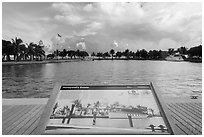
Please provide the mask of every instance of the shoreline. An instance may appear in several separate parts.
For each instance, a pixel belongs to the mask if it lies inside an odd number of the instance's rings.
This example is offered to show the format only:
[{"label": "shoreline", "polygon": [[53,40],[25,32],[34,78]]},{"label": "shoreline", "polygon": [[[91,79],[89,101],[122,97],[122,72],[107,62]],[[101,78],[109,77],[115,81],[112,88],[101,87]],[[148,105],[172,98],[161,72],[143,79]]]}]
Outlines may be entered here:
[{"label": "shoreline", "polygon": [[42,64],[53,63],[57,63],[70,62],[74,62],[83,61],[80,59],[67,59],[65,60],[51,60],[37,61],[21,61],[17,62],[13,61],[7,62],[2,62],[2,66],[13,65],[22,65],[37,64]]},{"label": "shoreline", "polygon": [[202,63],[202,59],[185,59],[181,61],[173,60],[159,59],[137,59],[129,58],[131,59],[121,58],[113,58],[115,59],[107,58],[94,58],[94,60],[128,60],[126,61],[130,60],[143,61],[162,61],[177,62],[187,62],[198,63]]},{"label": "shoreline", "polygon": [[[147,61],[145,60],[150,61],[167,61],[169,60],[161,59],[128,59],[122,58],[118,59],[104,58],[93,58],[93,60],[89,60],[77,59],[67,59],[51,60],[35,61],[23,61],[15,62],[17,61],[2,62],[2,66],[13,65],[23,65],[36,64],[40,64],[55,63],[71,62],[86,61],[101,60],[137,60],[135,61],[139,60],[142,61],[140,60]],[[177,61],[180,62],[187,62],[198,63],[202,63],[202,60],[188,59],[186,59],[182,61]]]}]

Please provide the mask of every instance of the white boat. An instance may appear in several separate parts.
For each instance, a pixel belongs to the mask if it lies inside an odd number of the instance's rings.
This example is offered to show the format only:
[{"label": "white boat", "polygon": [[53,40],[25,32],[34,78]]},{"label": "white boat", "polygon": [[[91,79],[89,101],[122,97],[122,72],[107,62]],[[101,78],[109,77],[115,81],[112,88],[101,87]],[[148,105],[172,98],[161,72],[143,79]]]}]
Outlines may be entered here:
[{"label": "white boat", "polygon": [[174,54],[176,55],[171,55],[167,57],[166,58],[167,61],[184,61],[183,57],[179,54]]}]

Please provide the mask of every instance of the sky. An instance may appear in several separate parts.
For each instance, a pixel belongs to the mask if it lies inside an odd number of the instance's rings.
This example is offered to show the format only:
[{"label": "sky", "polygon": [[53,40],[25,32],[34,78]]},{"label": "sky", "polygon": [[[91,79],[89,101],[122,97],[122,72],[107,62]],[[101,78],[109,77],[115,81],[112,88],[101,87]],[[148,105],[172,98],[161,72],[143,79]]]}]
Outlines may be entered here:
[{"label": "sky", "polygon": [[50,53],[57,49],[61,50],[65,49],[70,50],[85,50],[89,52],[101,52],[110,51],[110,49],[114,49],[116,51],[124,51],[125,49],[129,49],[135,51],[139,49],[154,50],[168,50],[168,48],[178,48],[182,46],[189,48],[201,44],[202,34],[202,4],[198,2],[167,2],[163,3],[159,2],[131,2],[127,3],[111,2],[102,3],[78,2],[74,3],[69,2],[65,3],[35,2],[2,2],[2,35],[3,39],[10,40],[13,38],[17,37],[22,39],[24,43],[28,43],[32,42],[37,43],[42,39],[46,53]]}]

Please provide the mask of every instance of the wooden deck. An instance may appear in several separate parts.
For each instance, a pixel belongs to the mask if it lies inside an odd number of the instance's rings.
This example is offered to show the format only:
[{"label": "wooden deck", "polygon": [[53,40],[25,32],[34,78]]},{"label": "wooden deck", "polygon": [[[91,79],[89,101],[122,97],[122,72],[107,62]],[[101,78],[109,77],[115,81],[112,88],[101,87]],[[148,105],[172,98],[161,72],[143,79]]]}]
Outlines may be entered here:
[{"label": "wooden deck", "polygon": [[[37,134],[36,132],[36,128],[39,121],[39,119],[44,109],[46,103],[48,99],[3,99],[2,112],[2,134],[5,135],[22,135]],[[201,135],[202,133],[202,100],[201,98],[197,99],[171,98],[164,98],[172,120],[170,122],[173,127],[174,134],[183,135]]]},{"label": "wooden deck", "polygon": [[176,99],[169,98],[171,99],[166,98],[165,101],[171,117],[172,121],[169,121],[172,123],[174,130],[174,134],[181,135],[202,135],[202,99],[184,99],[174,98]]}]

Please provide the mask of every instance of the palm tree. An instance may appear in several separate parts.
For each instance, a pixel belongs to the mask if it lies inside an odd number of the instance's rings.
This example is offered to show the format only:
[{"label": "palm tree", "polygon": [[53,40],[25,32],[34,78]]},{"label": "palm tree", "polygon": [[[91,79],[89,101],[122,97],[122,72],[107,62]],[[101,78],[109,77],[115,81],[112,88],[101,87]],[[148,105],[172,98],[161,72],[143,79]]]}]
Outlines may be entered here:
[{"label": "palm tree", "polygon": [[28,52],[27,50],[29,57],[30,55],[29,59],[30,57],[30,61],[34,59],[35,52],[34,48],[35,50],[36,45],[36,43],[35,45],[32,41],[31,43],[27,44]]},{"label": "palm tree", "polygon": [[88,110],[91,105],[89,102],[84,110],[85,111],[84,114],[85,116],[87,114]]},{"label": "palm tree", "polygon": [[63,49],[62,54],[63,55],[62,58],[63,58],[67,56],[67,52],[66,49]]},{"label": "palm tree", "polygon": [[185,47],[181,47],[179,48],[178,49],[179,53],[182,54],[187,54],[187,48]]},{"label": "palm tree", "polygon": [[92,51],[91,57],[95,57],[97,55],[93,52]]},{"label": "palm tree", "polygon": [[10,41],[2,40],[2,55],[3,59],[2,57],[3,61],[6,55],[6,60],[9,61],[10,61],[10,55],[14,54],[13,51],[13,46],[11,42]]},{"label": "palm tree", "polygon": [[54,50],[54,54],[57,58],[58,61],[59,52],[58,48],[55,52]]},{"label": "palm tree", "polygon": [[140,51],[138,49],[135,54],[135,57],[139,59],[140,57]]},{"label": "palm tree", "polygon": [[111,48],[110,53],[112,56],[112,61],[113,59],[113,55],[115,52],[113,48],[112,50]]},{"label": "palm tree", "polygon": [[121,58],[122,54],[122,53],[118,51],[116,54],[116,57]]},{"label": "palm tree", "polygon": [[20,49],[20,45],[22,45],[23,41],[19,38],[15,37],[17,38],[13,39],[12,38],[12,43],[14,47],[14,60],[20,61],[19,60]]},{"label": "palm tree", "polygon": [[94,107],[97,108],[99,108],[100,104],[100,102],[98,100],[95,104],[94,102]]},{"label": "palm tree", "polygon": [[76,54],[77,57],[78,55],[78,59],[81,55],[80,54],[80,50],[79,49],[75,52]]},{"label": "palm tree", "polygon": [[144,59],[147,59],[148,57],[148,52],[144,49],[143,49],[139,52],[141,53],[141,57]]},{"label": "palm tree", "polygon": [[34,52],[35,50],[35,54],[37,58],[38,61],[39,59],[40,57],[40,60],[42,60],[42,56],[45,56],[45,51],[44,51],[42,46],[36,44],[35,47]]},{"label": "palm tree", "polygon": [[25,45],[26,44],[21,44],[20,46],[19,44],[20,53],[20,57],[19,55],[20,59],[20,61],[22,57],[24,61],[25,59],[26,61],[26,57],[28,50]]},{"label": "palm tree", "polygon": [[79,54],[79,56],[83,58],[83,59],[88,56],[90,55],[85,51],[80,51]]},{"label": "palm tree", "polygon": [[[76,108],[80,111],[82,111],[82,107],[81,100],[77,99],[73,101],[74,104]],[[81,116],[81,113],[80,114]]]},{"label": "palm tree", "polygon": [[173,48],[169,48],[168,50],[168,54],[171,55],[175,54],[174,53],[174,49]]},{"label": "palm tree", "polygon": [[103,58],[110,57],[110,54],[108,52],[104,52],[106,53],[103,53]]},{"label": "palm tree", "polygon": [[102,58],[103,54],[104,53],[99,52],[99,54],[98,52],[96,56],[100,59],[101,56]]},{"label": "palm tree", "polygon": [[76,52],[74,50],[70,50],[68,51],[67,52],[69,57],[71,57],[71,60],[73,56],[75,59]]},{"label": "palm tree", "polygon": [[126,49],[124,52],[124,56],[128,59],[129,59],[129,55],[130,53],[129,49]]}]

